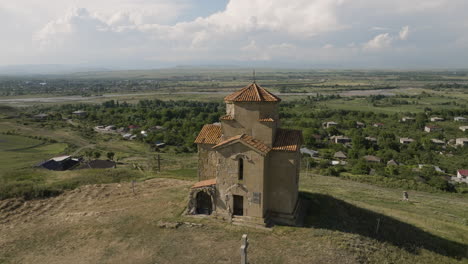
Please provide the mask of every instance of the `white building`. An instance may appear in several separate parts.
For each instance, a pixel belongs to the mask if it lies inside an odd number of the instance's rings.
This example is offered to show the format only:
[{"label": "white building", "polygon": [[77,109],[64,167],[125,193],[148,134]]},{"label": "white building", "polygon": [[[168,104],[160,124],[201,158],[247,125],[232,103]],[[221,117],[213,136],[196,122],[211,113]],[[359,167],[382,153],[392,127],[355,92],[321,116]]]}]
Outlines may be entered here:
[{"label": "white building", "polygon": [[426,127],[425,125],[424,131],[429,133],[430,132],[439,131],[443,130],[439,127],[431,125],[427,125]]},{"label": "white building", "polygon": [[415,118],[411,117],[403,117],[401,120],[401,122],[412,122],[416,120]]},{"label": "white building", "polygon": [[338,125],[339,124],[333,121],[328,121],[330,122],[326,122],[322,124],[322,125],[326,128],[334,127]]},{"label": "white building", "polygon": [[468,118],[462,117],[454,117],[454,121],[459,122],[467,122],[468,120]]},{"label": "white building", "polygon": [[414,139],[408,138],[400,138],[400,140],[399,140],[401,144],[409,144],[415,141]]},{"label": "white building", "polygon": [[468,146],[468,138],[457,138],[456,140],[456,144],[454,145],[459,146]]},{"label": "white building", "polygon": [[432,122],[437,122],[444,121],[444,118],[438,117],[431,117],[430,120]]}]

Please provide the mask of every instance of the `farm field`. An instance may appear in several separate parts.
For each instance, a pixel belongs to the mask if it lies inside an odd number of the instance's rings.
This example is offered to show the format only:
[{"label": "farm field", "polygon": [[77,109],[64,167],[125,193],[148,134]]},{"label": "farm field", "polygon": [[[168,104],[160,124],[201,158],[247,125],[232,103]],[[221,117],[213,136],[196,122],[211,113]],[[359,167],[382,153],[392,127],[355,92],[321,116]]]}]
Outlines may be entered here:
[{"label": "farm field", "polygon": [[[159,178],[138,182],[133,193],[130,182],[108,184],[86,185],[53,198],[25,202],[17,199],[1,200],[0,235],[0,263],[89,263],[97,260],[101,263],[131,262],[136,263],[235,263],[239,261],[238,249],[241,235],[245,233],[249,235],[249,258],[252,263],[467,263],[467,200],[450,195],[410,192],[410,202],[401,202],[401,190],[382,188],[360,183],[346,181],[333,177],[301,175],[302,196],[310,200],[307,226],[302,228],[276,226],[270,231],[234,226],[214,219],[202,217],[189,217],[183,215],[188,189],[193,181]],[[177,228],[161,228],[161,222],[166,224],[183,223]],[[377,218],[382,222],[376,234]]]},{"label": "farm field", "polygon": [[17,169],[32,166],[44,160],[51,155],[56,155],[62,153],[65,149],[67,145],[63,143],[46,143],[43,141],[29,138],[22,136],[8,135],[0,134],[0,168],[4,169]]}]

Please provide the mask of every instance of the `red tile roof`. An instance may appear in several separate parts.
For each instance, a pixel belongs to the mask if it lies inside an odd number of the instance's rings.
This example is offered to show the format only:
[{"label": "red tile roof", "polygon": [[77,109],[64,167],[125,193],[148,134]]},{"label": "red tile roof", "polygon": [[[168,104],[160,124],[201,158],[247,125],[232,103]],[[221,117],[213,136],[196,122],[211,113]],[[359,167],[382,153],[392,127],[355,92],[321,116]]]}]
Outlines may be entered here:
[{"label": "red tile roof", "polygon": [[234,118],[230,115],[226,115],[224,116],[223,116],[219,119],[222,120],[234,120]]},{"label": "red tile roof", "polygon": [[463,176],[468,176],[468,170],[458,170],[457,172]]},{"label": "red tile roof", "polygon": [[276,121],[272,118],[262,118],[257,121],[261,122],[272,122]]},{"label": "red tile roof", "polygon": [[277,129],[275,140],[273,146],[272,150],[283,151],[298,151],[303,141],[302,132],[299,130],[281,129]]},{"label": "red tile roof", "polygon": [[195,188],[205,187],[207,186],[216,185],[216,178],[213,178],[215,179],[211,179],[202,181],[196,183],[191,187],[192,189]]},{"label": "red tile roof", "polygon": [[277,102],[281,101],[281,99],[258,85],[255,82],[229,95],[224,98],[225,101],[234,102]]},{"label": "red tile roof", "polygon": [[238,135],[230,138],[217,144],[218,145],[213,146],[213,148],[217,148],[237,141],[241,141],[246,144],[254,148],[263,153],[267,153],[272,149],[259,140],[256,139],[251,136],[244,134],[241,135]]},{"label": "red tile roof", "polygon": [[221,126],[212,124],[207,124],[206,126],[205,124],[197,137],[194,142],[194,143],[201,144],[217,144],[222,134]]}]

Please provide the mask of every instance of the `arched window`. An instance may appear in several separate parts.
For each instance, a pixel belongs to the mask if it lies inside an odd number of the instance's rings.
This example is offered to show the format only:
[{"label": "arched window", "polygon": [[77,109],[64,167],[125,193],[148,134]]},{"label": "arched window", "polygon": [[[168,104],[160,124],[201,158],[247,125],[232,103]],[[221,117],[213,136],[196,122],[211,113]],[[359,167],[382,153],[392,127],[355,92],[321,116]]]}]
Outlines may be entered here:
[{"label": "arched window", "polygon": [[242,158],[239,158],[238,161],[238,180],[243,180],[244,176],[244,163]]}]

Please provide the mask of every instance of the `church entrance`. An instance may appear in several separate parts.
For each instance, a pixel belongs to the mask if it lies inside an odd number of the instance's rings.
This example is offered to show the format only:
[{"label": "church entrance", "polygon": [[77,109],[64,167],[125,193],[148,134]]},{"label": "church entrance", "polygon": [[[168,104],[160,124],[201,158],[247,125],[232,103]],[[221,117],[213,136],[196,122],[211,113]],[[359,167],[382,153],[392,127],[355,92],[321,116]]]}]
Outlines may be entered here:
[{"label": "church entrance", "polygon": [[196,198],[196,213],[198,214],[202,214],[211,215],[212,211],[212,201],[210,195],[203,191],[201,191],[197,193]]},{"label": "church entrance", "polygon": [[243,216],[243,196],[235,195],[233,195],[233,200],[234,204],[233,207],[234,207],[233,211],[233,215],[236,216]]}]

